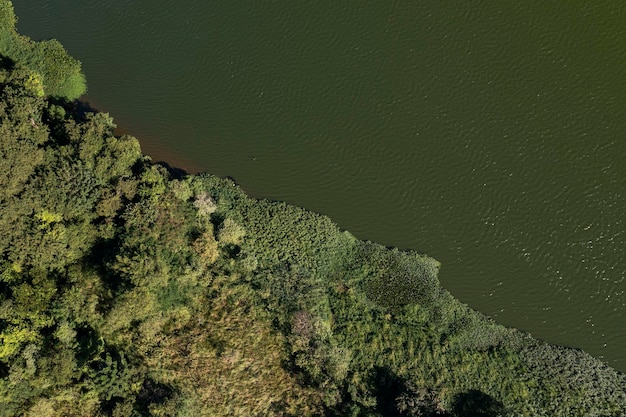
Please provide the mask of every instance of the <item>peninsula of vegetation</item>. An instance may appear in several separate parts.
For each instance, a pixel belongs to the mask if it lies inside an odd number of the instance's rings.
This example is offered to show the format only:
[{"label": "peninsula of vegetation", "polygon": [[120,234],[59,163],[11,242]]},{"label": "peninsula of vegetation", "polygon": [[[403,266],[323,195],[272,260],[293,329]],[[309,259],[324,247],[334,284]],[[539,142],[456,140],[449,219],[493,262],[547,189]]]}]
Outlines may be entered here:
[{"label": "peninsula of vegetation", "polygon": [[74,100],[86,90],[79,64],[56,41],[34,42],[15,33],[15,18],[10,0],[0,0],[0,416],[598,416],[626,416],[626,376],[579,350],[549,345],[521,332],[500,326],[456,300],[438,284],[438,262],[426,256],[357,240],[326,217],[286,204],[250,198],[231,181],[209,175],[177,176],[142,155],[136,138],[114,135],[114,120],[106,113],[84,113]]}]

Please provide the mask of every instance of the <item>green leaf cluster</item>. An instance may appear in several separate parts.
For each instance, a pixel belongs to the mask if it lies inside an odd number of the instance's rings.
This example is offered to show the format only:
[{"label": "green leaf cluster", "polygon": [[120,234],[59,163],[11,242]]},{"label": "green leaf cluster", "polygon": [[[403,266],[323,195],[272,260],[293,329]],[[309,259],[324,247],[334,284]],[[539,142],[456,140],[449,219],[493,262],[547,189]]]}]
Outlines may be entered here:
[{"label": "green leaf cluster", "polygon": [[12,3],[8,0],[0,0],[0,55],[5,57],[17,64],[28,68],[32,71],[23,87],[40,97],[45,95],[61,97],[71,101],[86,93],[86,80],[84,75],[81,71],[81,63],[70,56],[59,42],[55,39],[37,42],[18,34],[15,29],[16,18],[13,9]]}]

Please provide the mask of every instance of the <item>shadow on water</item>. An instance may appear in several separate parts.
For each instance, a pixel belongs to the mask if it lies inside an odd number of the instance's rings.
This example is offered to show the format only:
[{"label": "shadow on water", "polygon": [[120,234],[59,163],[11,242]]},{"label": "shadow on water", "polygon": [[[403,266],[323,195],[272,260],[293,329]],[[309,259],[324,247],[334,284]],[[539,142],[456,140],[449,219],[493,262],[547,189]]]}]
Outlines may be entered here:
[{"label": "shadow on water", "polygon": [[97,108],[93,107],[89,102],[85,101],[75,100],[72,104],[72,109],[75,116],[81,120],[85,121],[87,113],[96,113],[101,112]]},{"label": "shadow on water", "polygon": [[189,174],[187,171],[181,168],[173,167],[166,162],[164,161],[157,161],[153,163],[163,166],[168,172],[172,179],[175,179],[180,180]]},{"label": "shadow on water", "polygon": [[[50,103],[62,106],[72,114],[77,120],[84,121],[87,119],[87,115],[91,113],[97,113],[102,112],[88,101],[76,100],[70,103],[59,98],[50,98]],[[162,166],[168,171],[172,179],[176,179],[180,180],[191,173],[185,169],[173,166],[163,160],[157,160],[152,162]],[[117,137],[127,134],[124,129],[117,126],[115,130],[114,135]]]}]

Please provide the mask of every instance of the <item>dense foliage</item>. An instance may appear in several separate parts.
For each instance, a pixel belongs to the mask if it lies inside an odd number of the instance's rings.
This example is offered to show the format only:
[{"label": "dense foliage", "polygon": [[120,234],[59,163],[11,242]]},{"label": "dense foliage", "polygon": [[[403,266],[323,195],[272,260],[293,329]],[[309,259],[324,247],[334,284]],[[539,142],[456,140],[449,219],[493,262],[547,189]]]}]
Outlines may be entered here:
[{"label": "dense foliage", "polygon": [[437,283],[438,262],[425,256],[359,241],[336,227],[328,218],[286,204],[249,198],[233,182],[208,175],[177,177],[142,155],[134,137],[114,135],[115,124],[106,113],[82,114],[71,104],[50,100],[32,80],[38,70],[5,56],[0,79],[0,416],[542,416],[626,416],[626,377],[580,351],[545,344],[515,330],[501,327],[456,300]]},{"label": "dense foliage", "polygon": [[77,98],[86,92],[86,83],[85,78],[81,71],[81,64],[75,59],[68,55],[62,45],[56,40],[51,40],[35,42],[24,36],[19,35],[15,29],[16,19],[11,2],[7,0],[0,0],[0,55],[7,57],[31,70],[29,82],[39,95],[59,96],[72,100]]}]

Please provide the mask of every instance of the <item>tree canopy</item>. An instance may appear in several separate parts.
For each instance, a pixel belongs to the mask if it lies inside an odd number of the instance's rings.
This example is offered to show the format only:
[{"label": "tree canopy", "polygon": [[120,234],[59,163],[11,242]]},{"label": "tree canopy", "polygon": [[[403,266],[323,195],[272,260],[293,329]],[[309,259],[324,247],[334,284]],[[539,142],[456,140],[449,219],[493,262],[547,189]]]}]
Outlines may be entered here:
[{"label": "tree canopy", "polygon": [[81,71],[81,63],[69,55],[58,41],[53,39],[44,41],[36,42],[17,33],[15,29],[16,17],[14,13],[12,3],[8,0],[0,0],[0,54],[29,69],[30,71],[27,87],[31,88],[39,96],[46,95],[60,97],[70,100],[74,100],[86,92],[86,80],[84,75]]}]

